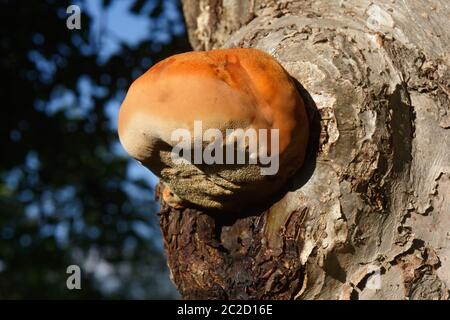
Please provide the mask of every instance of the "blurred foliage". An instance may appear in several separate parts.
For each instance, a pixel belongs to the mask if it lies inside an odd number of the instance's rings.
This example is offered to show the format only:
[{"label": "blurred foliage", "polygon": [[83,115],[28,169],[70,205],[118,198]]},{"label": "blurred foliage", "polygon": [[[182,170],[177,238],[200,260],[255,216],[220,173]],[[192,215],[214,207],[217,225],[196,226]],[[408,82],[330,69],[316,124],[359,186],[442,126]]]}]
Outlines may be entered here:
[{"label": "blurred foliage", "polygon": [[[148,182],[132,178],[126,174],[130,159],[119,151],[117,134],[106,107],[111,102],[122,98],[132,80],[147,69],[150,64],[175,53],[190,50],[185,34],[168,29],[170,42],[156,43],[149,29],[149,38],[136,45],[120,44],[120,48],[104,61],[98,57],[102,44],[94,40],[93,20],[83,8],[83,1],[78,1],[82,9],[82,30],[70,30],[66,28],[67,8],[72,2],[62,0],[32,1],[0,0],[0,71],[3,80],[0,96],[3,106],[0,129],[1,148],[0,185],[0,298],[173,298],[177,296],[170,284],[163,254],[151,188]],[[178,21],[173,21],[173,14],[168,15],[164,7],[175,2],[162,0],[146,1],[130,1],[129,13],[161,21],[172,19],[166,26],[183,23],[178,2]],[[66,285],[66,268],[72,264],[80,265],[82,272],[82,290],[67,290]],[[102,2],[103,10],[107,10],[117,0]]]}]

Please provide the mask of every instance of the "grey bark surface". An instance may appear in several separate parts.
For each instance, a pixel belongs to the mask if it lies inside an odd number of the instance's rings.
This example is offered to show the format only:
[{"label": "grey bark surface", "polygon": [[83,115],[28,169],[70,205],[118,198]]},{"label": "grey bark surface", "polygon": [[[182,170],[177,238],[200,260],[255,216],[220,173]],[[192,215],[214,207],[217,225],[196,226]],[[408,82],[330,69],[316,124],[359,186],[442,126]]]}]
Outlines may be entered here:
[{"label": "grey bark surface", "polygon": [[191,42],[196,50],[237,47],[255,47],[273,55],[301,85],[300,90],[307,103],[313,125],[309,159],[287,188],[262,205],[249,211],[219,216],[191,208],[174,209],[162,204],[161,227],[173,279],[184,298],[359,299],[448,299],[450,286],[450,32],[450,2],[443,0],[385,0],[297,1],[183,0],[183,6]]}]

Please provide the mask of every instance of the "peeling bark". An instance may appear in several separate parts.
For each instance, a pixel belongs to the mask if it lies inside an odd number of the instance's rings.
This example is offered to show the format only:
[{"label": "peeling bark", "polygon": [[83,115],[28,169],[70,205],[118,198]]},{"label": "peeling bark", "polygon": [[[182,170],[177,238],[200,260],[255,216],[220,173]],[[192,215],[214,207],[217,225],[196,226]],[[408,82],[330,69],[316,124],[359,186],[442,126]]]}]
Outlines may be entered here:
[{"label": "peeling bark", "polygon": [[292,1],[184,0],[184,8],[191,41],[197,50],[225,47],[254,47],[272,54],[303,87],[298,86],[308,105],[313,126],[313,137],[310,142],[310,155],[305,165],[286,188],[260,207],[217,215],[190,208],[174,209],[162,203],[161,224],[169,266],[175,283],[184,298],[273,299],[448,299],[450,283],[450,84],[450,4],[446,0]]}]

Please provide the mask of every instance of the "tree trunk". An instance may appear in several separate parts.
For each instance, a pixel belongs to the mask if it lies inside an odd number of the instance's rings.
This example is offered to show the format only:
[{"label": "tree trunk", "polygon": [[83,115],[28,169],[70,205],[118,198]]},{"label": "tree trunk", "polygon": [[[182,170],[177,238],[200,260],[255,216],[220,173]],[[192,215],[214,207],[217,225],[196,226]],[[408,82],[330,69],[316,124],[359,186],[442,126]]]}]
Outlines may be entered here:
[{"label": "tree trunk", "polygon": [[211,214],[191,208],[173,209],[162,202],[160,223],[173,280],[184,298],[267,299],[449,299],[450,280],[450,32],[450,3],[446,0],[305,0],[301,1],[237,0],[184,0],[183,5],[191,42],[196,50],[232,47],[255,47],[273,55],[299,83],[299,89],[307,104],[312,125],[308,159],[304,166],[282,193],[261,206],[238,213]]}]

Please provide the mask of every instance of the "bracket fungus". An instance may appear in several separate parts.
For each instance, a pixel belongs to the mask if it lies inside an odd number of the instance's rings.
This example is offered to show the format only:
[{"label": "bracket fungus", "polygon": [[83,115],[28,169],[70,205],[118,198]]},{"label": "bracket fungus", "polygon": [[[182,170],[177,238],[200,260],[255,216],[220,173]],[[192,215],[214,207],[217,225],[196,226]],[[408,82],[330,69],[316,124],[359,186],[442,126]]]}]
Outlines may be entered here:
[{"label": "bracket fungus", "polygon": [[279,63],[267,53],[254,49],[221,49],[201,52],[189,52],[172,56],[154,65],[132,84],[120,109],[118,130],[121,143],[129,154],[160,177],[166,188],[162,193],[166,202],[174,207],[192,204],[205,209],[236,210],[262,201],[276,193],[303,164],[309,133],[309,124],[304,103],[292,79]]}]

